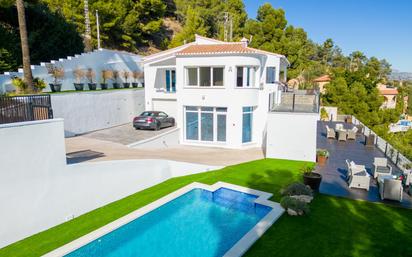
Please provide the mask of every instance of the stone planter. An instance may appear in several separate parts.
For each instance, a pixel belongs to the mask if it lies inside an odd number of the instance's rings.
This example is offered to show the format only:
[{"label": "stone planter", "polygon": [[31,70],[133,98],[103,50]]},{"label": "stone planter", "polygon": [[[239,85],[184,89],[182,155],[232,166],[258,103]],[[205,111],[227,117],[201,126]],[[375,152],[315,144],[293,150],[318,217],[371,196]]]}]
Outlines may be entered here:
[{"label": "stone planter", "polygon": [[97,86],[97,84],[95,83],[88,83],[88,86],[89,90],[96,90]]},{"label": "stone planter", "polygon": [[133,88],[137,88],[138,87],[138,83],[132,82],[132,86]]},{"label": "stone planter", "polygon": [[74,83],[75,90],[78,91],[83,91],[84,87],[84,83]]},{"label": "stone planter", "polygon": [[320,185],[322,178],[321,174],[313,172],[309,173],[305,173],[303,176],[304,184],[309,186],[312,190],[319,190]]},{"label": "stone planter", "polygon": [[62,84],[51,84],[53,83],[49,84],[50,88],[52,92],[61,92],[61,90]]},{"label": "stone planter", "polygon": [[120,89],[120,84],[118,83],[113,83],[113,88],[116,89]]},{"label": "stone planter", "polygon": [[108,84],[106,83],[100,83],[101,90],[105,90],[108,89]]},{"label": "stone planter", "polygon": [[123,87],[126,88],[130,88],[130,83],[123,83]]}]

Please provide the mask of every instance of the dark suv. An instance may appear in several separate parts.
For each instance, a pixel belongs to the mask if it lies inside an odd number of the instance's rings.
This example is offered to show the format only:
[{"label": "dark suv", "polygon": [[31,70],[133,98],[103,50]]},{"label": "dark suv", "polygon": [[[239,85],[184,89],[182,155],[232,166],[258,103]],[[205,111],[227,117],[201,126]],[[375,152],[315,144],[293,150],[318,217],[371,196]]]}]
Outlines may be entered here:
[{"label": "dark suv", "polygon": [[167,127],[171,127],[175,125],[175,120],[173,117],[169,117],[166,113],[159,111],[146,111],[141,114],[141,115],[134,118],[133,121],[133,125],[135,129],[149,129],[158,130],[161,128]]}]

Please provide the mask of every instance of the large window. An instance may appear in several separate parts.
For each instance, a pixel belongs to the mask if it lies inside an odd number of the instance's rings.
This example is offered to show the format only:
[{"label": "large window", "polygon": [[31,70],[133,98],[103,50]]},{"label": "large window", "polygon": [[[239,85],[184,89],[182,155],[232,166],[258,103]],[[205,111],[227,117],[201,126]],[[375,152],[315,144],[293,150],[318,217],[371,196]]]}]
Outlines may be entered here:
[{"label": "large window", "polygon": [[255,69],[254,67],[246,66],[240,66],[235,69],[237,69],[236,73],[237,75],[236,82],[236,86],[239,87],[254,87],[255,85]]},{"label": "large window", "polygon": [[253,112],[253,107],[243,107],[242,127],[242,143],[252,142],[252,132]]},{"label": "large window", "polygon": [[210,142],[226,142],[226,118],[227,108],[219,107],[199,107],[187,106],[185,110],[186,116],[185,124],[186,132],[186,140],[192,140]]},{"label": "large window", "polygon": [[176,71],[174,70],[166,70],[165,78],[166,84],[166,91],[169,92],[176,92]]},{"label": "large window", "polygon": [[224,68],[222,67],[187,67],[186,70],[186,84],[187,86],[210,87],[219,87],[224,86]]},{"label": "large window", "polygon": [[274,67],[267,67],[266,70],[266,83],[271,84],[276,83],[276,68]]}]

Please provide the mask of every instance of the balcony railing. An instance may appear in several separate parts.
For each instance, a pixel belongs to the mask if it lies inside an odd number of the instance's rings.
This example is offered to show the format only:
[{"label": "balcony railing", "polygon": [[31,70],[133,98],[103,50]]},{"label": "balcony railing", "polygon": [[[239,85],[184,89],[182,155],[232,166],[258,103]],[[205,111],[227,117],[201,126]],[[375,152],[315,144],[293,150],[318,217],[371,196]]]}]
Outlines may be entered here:
[{"label": "balcony railing", "polygon": [[[314,113],[319,113],[320,101],[319,93],[317,91],[307,90],[297,90],[292,92],[279,92],[280,96],[274,93],[270,94],[269,99],[269,111],[274,112],[291,112]],[[275,98],[278,97],[278,99]]]}]

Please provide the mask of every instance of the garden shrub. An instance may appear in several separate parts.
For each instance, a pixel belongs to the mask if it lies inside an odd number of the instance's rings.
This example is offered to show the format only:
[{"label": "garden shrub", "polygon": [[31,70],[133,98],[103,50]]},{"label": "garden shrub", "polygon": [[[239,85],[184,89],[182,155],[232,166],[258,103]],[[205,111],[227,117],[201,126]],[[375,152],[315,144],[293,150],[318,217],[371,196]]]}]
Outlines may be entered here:
[{"label": "garden shrub", "polygon": [[[286,196],[281,199],[280,203],[283,208],[287,210],[290,215],[301,215],[308,214],[310,211],[308,204],[304,202],[294,198],[290,196]],[[296,213],[297,214],[292,214],[292,213]],[[292,212],[289,211],[292,210]]]},{"label": "garden shrub", "polygon": [[281,191],[281,194],[285,196],[304,195],[313,196],[313,192],[311,188],[307,186],[302,183],[294,183],[292,184],[291,184]]}]

